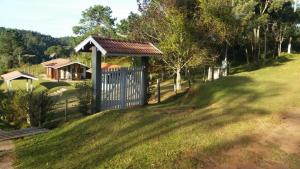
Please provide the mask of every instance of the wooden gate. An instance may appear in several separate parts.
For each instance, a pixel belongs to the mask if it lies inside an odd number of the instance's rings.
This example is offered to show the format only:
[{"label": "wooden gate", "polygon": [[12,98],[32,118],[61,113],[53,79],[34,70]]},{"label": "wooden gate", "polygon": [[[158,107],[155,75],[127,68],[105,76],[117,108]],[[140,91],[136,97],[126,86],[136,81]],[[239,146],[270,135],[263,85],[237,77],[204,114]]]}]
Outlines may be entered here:
[{"label": "wooden gate", "polygon": [[143,105],[144,88],[143,83],[143,67],[135,67],[133,68],[126,68],[106,69],[102,69],[102,82],[101,105],[101,110],[119,109],[123,109],[141,105]]}]

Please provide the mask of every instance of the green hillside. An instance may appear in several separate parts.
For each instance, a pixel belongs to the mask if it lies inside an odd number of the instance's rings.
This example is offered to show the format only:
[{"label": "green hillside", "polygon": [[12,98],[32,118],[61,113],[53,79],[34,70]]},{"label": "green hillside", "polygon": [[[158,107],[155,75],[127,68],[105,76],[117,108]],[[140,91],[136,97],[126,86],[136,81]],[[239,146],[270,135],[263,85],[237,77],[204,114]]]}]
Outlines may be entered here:
[{"label": "green hillside", "polygon": [[300,56],[287,57],[280,63],[254,71],[243,72],[217,81],[197,85],[187,93],[177,98],[171,99],[160,105],[156,105],[130,110],[104,112],[75,121],[70,122],[46,134],[36,136],[22,140],[16,142],[17,168],[108,168],[229,168],[225,166],[230,164],[245,168],[238,164],[242,162],[249,166],[265,168],[272,166],[280,168],[296,168],[300,166],[300,155],[281,148],[278,142],[274,142],[262,139],[273,129],[283,123],[282,118],[286,113],[291,112],[300,108]]}]

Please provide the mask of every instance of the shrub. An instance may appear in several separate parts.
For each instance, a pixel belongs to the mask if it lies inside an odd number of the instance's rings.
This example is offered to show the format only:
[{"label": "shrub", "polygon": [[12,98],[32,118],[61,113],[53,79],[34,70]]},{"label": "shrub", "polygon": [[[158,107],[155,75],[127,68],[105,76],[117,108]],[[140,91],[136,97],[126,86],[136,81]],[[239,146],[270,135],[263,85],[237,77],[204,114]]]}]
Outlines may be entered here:
[{"label": "shrub", "polygon": [[86,83],[82,83],[76,84],[76,88],[80,91],[78,92],[79,106],[79,110],[83,115],[87,115],[90,114],[91,103],[92,99],[92,88],[90,83],[84,82]]},{"label": "shrub", "polygon": [[3,99],[1,100],[0,111],[3,112],[2,115],[2,119],[10,123],[12,123],[19,128],[31,126],[32,127],[40,127],[46,120],[46,116],[48,112],[52,109],[54,105],[54,101],[46,92],[36,93],[32,93],[20,90],[16,91],[12,94],[7,96]]}]

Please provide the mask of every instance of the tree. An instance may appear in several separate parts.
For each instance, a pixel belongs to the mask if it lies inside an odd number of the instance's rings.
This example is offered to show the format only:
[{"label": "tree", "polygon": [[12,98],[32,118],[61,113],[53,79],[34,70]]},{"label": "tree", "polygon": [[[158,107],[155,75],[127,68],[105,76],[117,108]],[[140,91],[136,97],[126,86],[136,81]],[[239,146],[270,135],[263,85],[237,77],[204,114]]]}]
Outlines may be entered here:
[{"label": "tree", "polygon": [[62,46],[58,45],[54,45],[56,46],[52,46],[48,48],[47,49],[44,53],[45,55],[49,56],[53,54],[54,54],[58,57],[60,57],[64,54],[63,50],[64,50]]},{"label": "tree", "polygon": [[284,40],[288,37],[289,29],[292,29],[293,25],[297,24],[297,23],[299,16],[294,11],[294,9],[291,1],[279,0],[272,2],[269,11],[272,23],[272,31],[274,35],[275,41],[277,44],[277,53],[278,57],[281,54],[282,50],[282,44]]},{"label": "tree", "polygon": [[129,16],[128,15],[127,19],[122,19],[117,25],[117,31],[118,35],[119,35],[128,39],[134,39],[133,35],[136,30],[135,29],[134,23],[135,24],[136,24],[139,18],[139,15],[135,13],[131,12]]},{"label": "tree", "polygon": [[135,39],[142,40],[147,40],[157,44],[159,48],[163,51],[164,55],[160,58],[161,62],[157,62],[163,64],[176,77],[175,88],[177,90],[181,90],[181,73],[183,68],[188,67],[200,65],[203,61],[206,55],[207,50],[202,48],[202,45],[195,36],[196,31],[193,25],[193,18],[189,14],[188,9],[183,6],[186,4],[178,4],[175,0],[162,1],[156,0],[158,1],[144,1],[143,4],[142,14],[136,21],[133,25],[132,34]]},{"label": "tree", "polygon": [[82,18],[81,18],[78,26],[74,26],[73,28],[73,32],[77,35],[86,35],[97,34],[104,37],[112,37],[116,36],[114,27],[116,19],[112,17],[112,11],[109,7],[100,5],[96,5],[94,6],[89,8],[82,12]]}]

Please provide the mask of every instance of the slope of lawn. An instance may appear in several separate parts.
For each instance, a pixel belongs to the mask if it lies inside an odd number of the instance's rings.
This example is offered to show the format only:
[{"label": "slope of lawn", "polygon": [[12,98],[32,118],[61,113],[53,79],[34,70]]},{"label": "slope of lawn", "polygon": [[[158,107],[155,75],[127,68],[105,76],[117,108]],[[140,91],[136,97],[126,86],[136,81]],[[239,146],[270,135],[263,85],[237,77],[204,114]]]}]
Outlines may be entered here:
[{"label": "slope of lawn", "polygon": [[[284,62],[254,71],[243,72],[217,81],[204,84],[199,84],[182,96],[168,100],[163,104],[128,110],[104,112],[78,120],[70,122],[48,133],[21,140],[16,141],[16,151],[17,157],[16,168],[98,168],[213,168],[218,163],[224,163],[230,157],[224,153],[235,147],[240,147],[239,151],[247,150],[243,148],[254,143],[258,131],[267,129],[279,123],[278,116],[283,112],[294,109],[300,108],[300,56],[287,57]],[[250,153],[235,157],[239,160],[253,160],[264,166],[267,159],[285,164],[289,168],[296,168],[300,166],[300,156],[296,154],[288,154],[280,149],[275,145],[259,145],[269,153],[267,157],[257,155]]]}]

